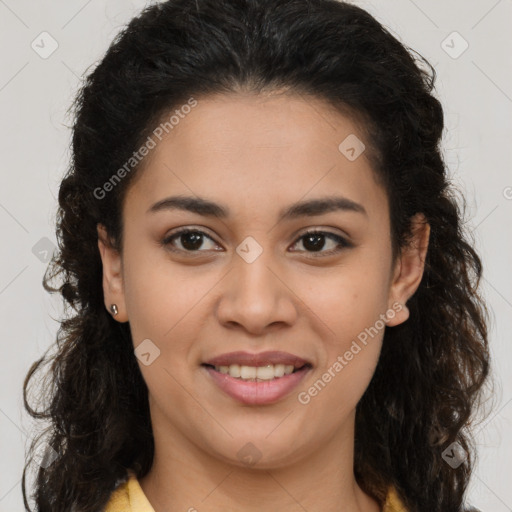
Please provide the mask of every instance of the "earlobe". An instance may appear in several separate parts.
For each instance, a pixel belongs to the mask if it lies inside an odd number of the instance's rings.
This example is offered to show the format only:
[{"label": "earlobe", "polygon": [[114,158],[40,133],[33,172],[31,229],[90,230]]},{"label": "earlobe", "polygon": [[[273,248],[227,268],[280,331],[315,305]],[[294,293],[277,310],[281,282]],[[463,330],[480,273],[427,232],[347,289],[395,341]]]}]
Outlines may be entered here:
[{"label": "earlobe", "polygon": [[124,322],[128,321],[126,313],[124,295],[124,290],[121,255],[113,246],[106,229],[102,224],[97,224],[98,240],[98,247],[102,261],[103,273],[102,283],[106,309],[114,318],[120,322]]},{"label": "earlobe", "polygon": [[[420,213],[411,218],[411,230],[412,236],[409,244],[402,249],[396,263],[389,296],[389,307],[396,311],[395,315],[387,321],[387,326],[393,326],[398,325],[406,321],[409,317],[409,312],[406,303],[414,294],[418,288],[423,276],[430,235],[430,227],[424,215]],[[400,304],[401,308],[395,305]]]}]

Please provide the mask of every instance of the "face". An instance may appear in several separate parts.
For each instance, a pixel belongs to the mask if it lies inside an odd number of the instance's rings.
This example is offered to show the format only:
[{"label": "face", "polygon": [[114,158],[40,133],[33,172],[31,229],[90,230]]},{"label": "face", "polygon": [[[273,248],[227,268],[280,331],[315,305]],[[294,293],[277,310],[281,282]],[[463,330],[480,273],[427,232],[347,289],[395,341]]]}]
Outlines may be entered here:
[{"label": "face", "polygon": [[242,465],[257,458],[259,467],[276,467],[292,463],[324,449],[338,438],[352,436],[355,408],[369,384],[378,361],[385,324],[391,327],[407,320],[406,300],[415,292],[421,278],[428,228],[418,231],[419,244],[393,263],[388,202],[384,188],[378,183],[360,142],[369,145],[358,126],[320,100],[280,94],[265,96],[236,94],[203,98],[152,150],[145,166],[129,188],[123,206],[124,233],[122,254],[107,246],[101,226],[99,244],[104,267],[105,305],[118,304],[116,320],[129,322],[140,369],[147,384],[155,436],[232,464]]}]

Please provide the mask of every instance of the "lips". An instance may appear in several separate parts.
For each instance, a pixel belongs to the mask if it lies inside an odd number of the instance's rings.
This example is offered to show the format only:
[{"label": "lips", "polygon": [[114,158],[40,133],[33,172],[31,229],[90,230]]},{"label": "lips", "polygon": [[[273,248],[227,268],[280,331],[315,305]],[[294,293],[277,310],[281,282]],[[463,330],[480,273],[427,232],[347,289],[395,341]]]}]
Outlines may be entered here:
[{"label": "lips", "polygon": [[275,351],[253,354],[246,352],[234,352],[221,355],[210,359],[201,365],[207,373],[212,383],[226,394],[239,402],[249,405],[262,405],[274,403],[286,397],[304,378],[312,368],[312,364],[308,361],[293,354]]},{"label": "lips", "polygon": [[233,364],[237,364],[241,366],[250,366],[255,367],[280,364],[293,366],[297,369],[307,365],[312,366],[311,362],[292,354],[279,351],[269,351],[255,354],[242,351],[237,351],[220,355],[204,362],[203,364],[211,366],[229,366]]}]

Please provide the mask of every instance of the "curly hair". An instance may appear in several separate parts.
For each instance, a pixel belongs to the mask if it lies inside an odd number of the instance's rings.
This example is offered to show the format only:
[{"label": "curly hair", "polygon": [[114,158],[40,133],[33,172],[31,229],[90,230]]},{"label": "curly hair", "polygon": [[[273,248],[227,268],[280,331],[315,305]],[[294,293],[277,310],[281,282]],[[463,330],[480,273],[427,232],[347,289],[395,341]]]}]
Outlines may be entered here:
[{"label": "curly hair", "polygon": [[[98,511],[105,506],[113,489],[132,471],[141,479],[152,466],[154,445],[148,402],[148,391],[135,358],[128,324],[115,321],[105,308],[102,285],[102,264],[98,247],[97,223],[105,225],[115,248],[122,249],[122,206],[127,188],[143,167],[137,164],[107,195],[97,193],[130,158],[163,116],[188,98],[245,91],[255,93],[284,87],[297,94],[319,98],[361,124],[367,132],[373,170],[384,185],[389,201],[394,256],[409,242],[412,216],[422,212],[432,229],[422,282],[407,304],[411,315],[406,323],[385,330],[380,359],[372,379],[356,409],[354,473],[363,490],[382,503],[389,485],[393,484],[410,512],[461,512],[476,454],[470,426],[482,402],[484,385],[491,376],[488,342],[488,312],[478,289],[483,266],[463,227],[464,217],[449,180],[439,145],[444,125],[442,106],[433,94],[436,72],[427,60],[397,40],[374,17],[359,7],[335,0],[171,0],[144,8],[115,38],[101,62],[89,73],[73,104],[72,160],[60,186],[56,229],[58,246],[42,280],[45,290],[62,295],[67,315],[61,322],[56,342],[29,370],[23,386],[24,406],[32,417],[50,422],[31,443],[23,473],[22,488],[25,506],[29,511],[26,487],[27,472],[35,460],[35,444],[43,439],[58,455],[54,461],[37,467],[33,497],[38,511]],[[29,382],[48,363],[48,385],[37,390],[41,411],[29,406]],[[442,452],[456,442],[468,455],[456,469],[445,462]]]}]

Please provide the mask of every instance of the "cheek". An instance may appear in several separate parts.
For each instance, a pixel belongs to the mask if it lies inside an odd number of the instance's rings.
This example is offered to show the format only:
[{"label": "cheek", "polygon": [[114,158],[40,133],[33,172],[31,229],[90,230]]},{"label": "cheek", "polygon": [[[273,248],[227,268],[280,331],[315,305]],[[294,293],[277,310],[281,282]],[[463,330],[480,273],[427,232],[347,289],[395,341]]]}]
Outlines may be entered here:
[{"label": "cheek", "polygon": [[[142,254],[143,250],[135,248],[126,258],[125,273],[125,299],[132,337],[135,349],[147,338],[156,345],[158,357],[151,366],[139,365],[149,387],[157,391],[162,383],[172,387],[174,381],[169,377],[170,372],[180,383],[190,378],[186,371],[197,362],[197,348],[193,341],[198,339],[198,332],[201,328],[202,318],[208,318],[208,315],[203,315],[209,292],[219,280],[220,276],[206,269],[202,273],[199,268],[183,267],[172,263],[164,256],[160,255],[156,258],[150,254]],[[156,374],[153,366],[160,369]],[[164,382],[157,381],[163,377]]]},{"label": "cheek", "polygon": [[[354,345],[349,343],[346,351],[338,351],[327,367],[317,372],[315,379],[299,392],[298,399],[299,405],[309,417],[317,418],[318,422],[306,422],[302,427],[304,436],[318,436],[321,429],[321,435],[328,437],[337,431],[342,423],[352,415],[372,379],[378,361],[381,345],[381,340],[378,336],[365,346],[359,342]],[[347,356],[347,350],[351,355],[351,360]]]},{"label": "cheek", "polygon": [[[355,409],[371,380],[379,359],[385,325],[380,315],[385,314],[386,308],[385,280],[378,274],[353,272],[342,278],[330,280],[317,289],[313,309],[323,324],[329,327],[328,337],[323,337],[323,353],[321,365],[315,373],[314,379],[308,382],[299,401],[312,417],[322,418],[323,427],[334,432],[342,421]],[[312,425],[305,428],[316,428]]]},{"label": "cheek", "polygon": [[305,294],[298,293],[299,296],[304,297],[304,302],[317,316],[321,323],[328,327],[329,339],[334,339],[339,343],[344,345],[366,328],[374,325],[380,314],[384,313],[387,307],[388,287],[388,275],[381,266],[374,262],[373,266],[368,266],[360,258],[358,263],[338,268],[328,275],[314,280],[314,284],[303,288]]},{"label": "cheek", "polygon": [[155,250],[149,251],[133,246],[130,251],[126,250],[126,259],[124,271],[124,289],[127,312],[134,337],[135,344],[139,338],[155,337],[161,343],[170,337],[180,322],[192,309],[198,300],[201,292],[190,279],[190,273],[180,272],[178,266],[173,266],[162,255],[155,259]]}]

